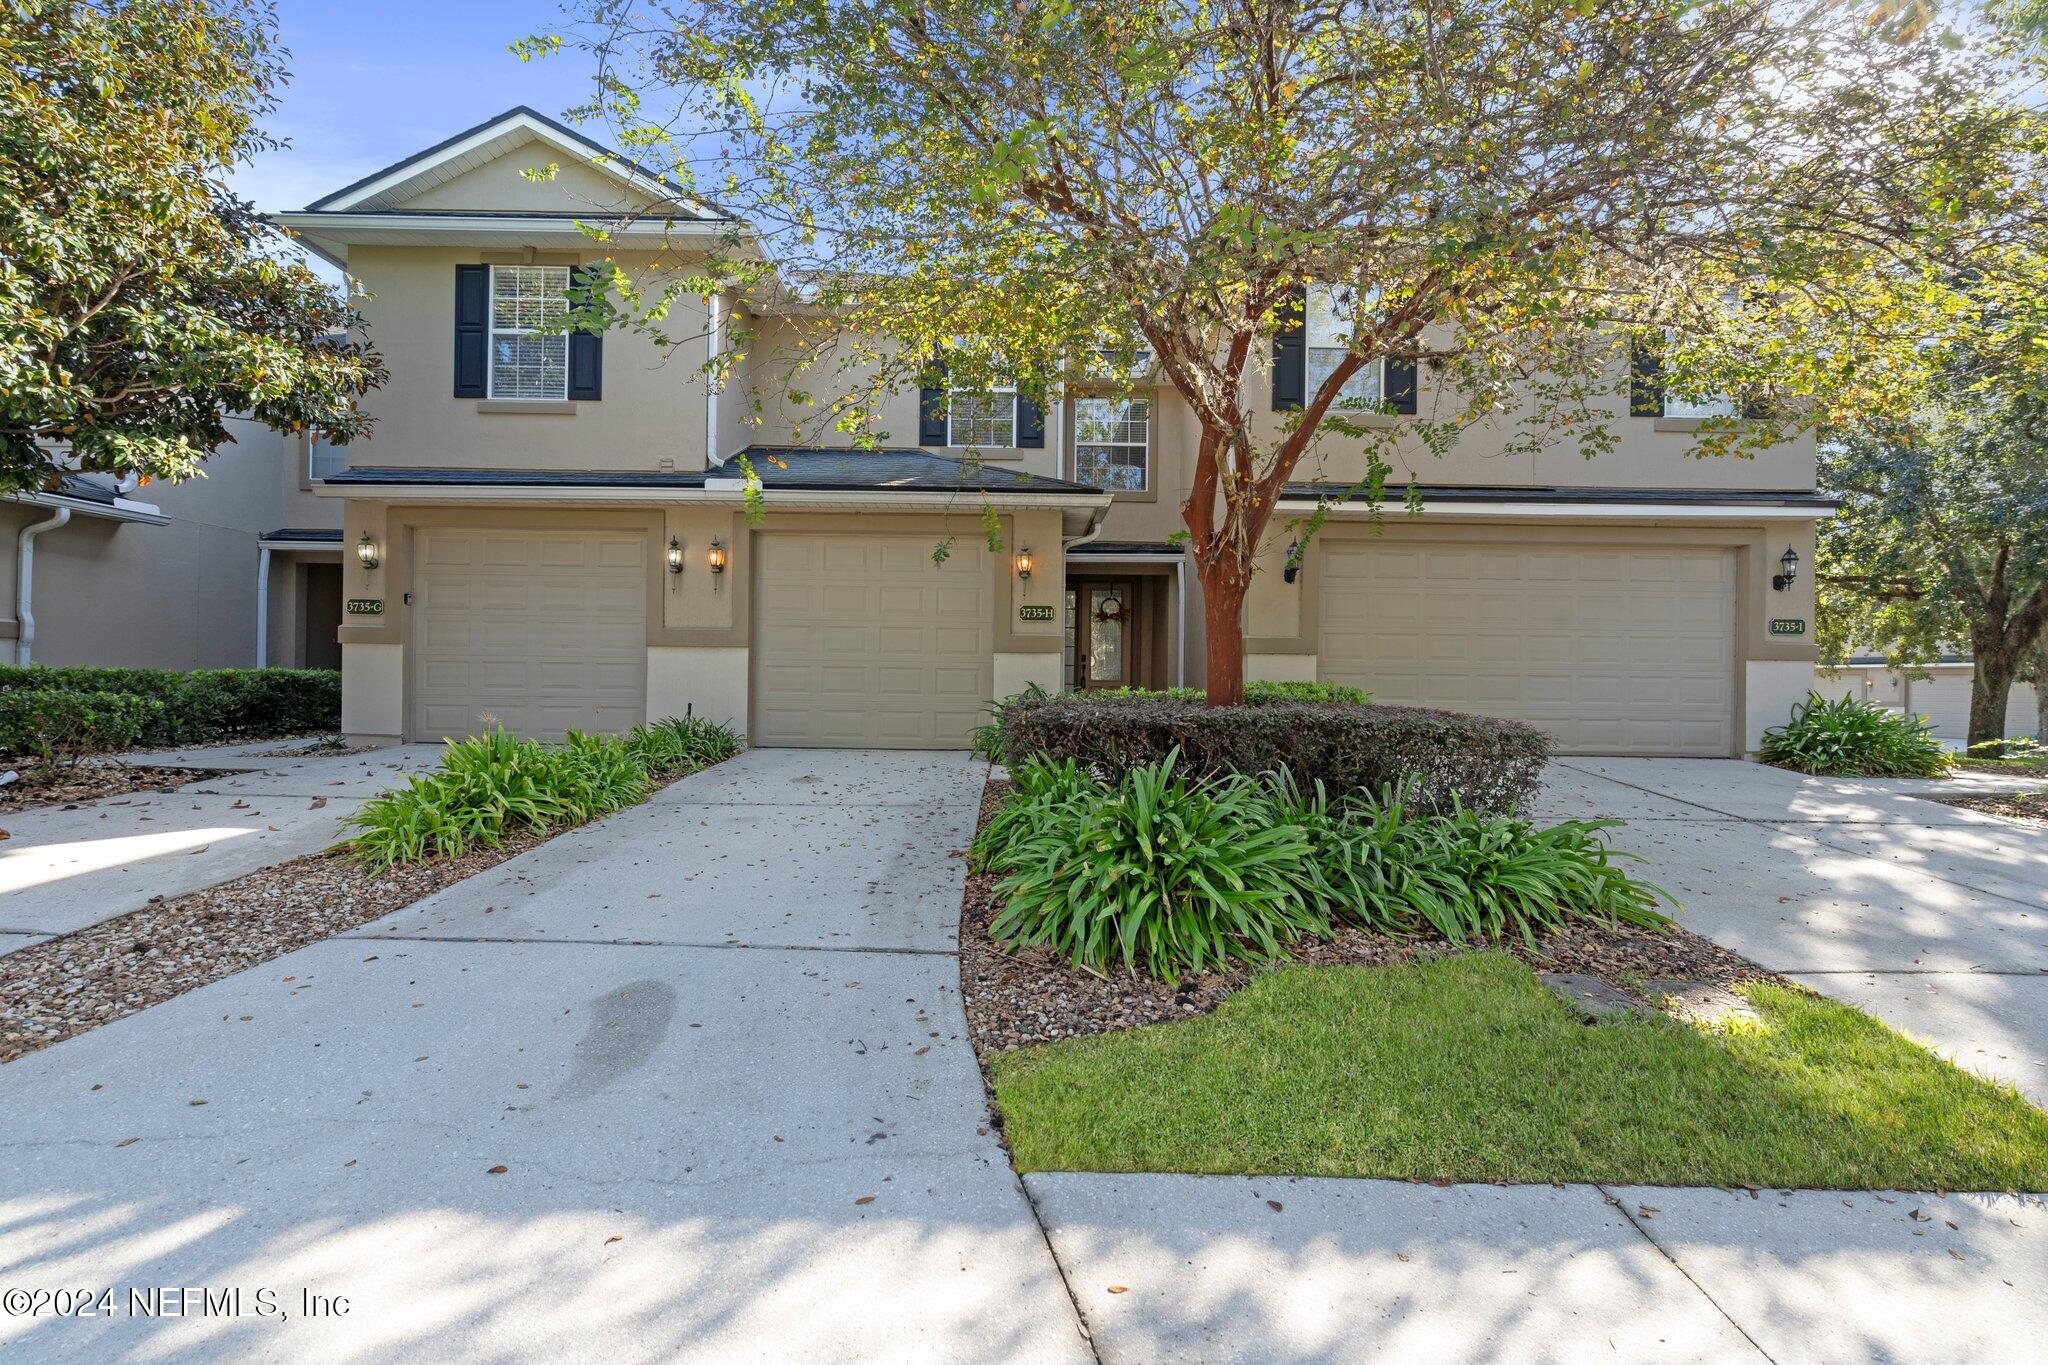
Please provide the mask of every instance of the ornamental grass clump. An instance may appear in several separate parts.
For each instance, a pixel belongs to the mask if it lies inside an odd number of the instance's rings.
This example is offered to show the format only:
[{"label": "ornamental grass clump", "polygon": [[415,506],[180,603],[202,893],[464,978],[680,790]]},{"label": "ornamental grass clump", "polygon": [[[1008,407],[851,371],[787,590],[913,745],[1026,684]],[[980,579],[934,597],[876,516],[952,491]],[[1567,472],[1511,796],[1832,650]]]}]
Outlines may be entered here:
[{"label": "ornamental grass clump", "polygon": [[1172,758],[1104,784],[1082,776],[1074,766],[1029,759],[1019,769],[1020,799],[977,841],[977,863],[1005,870],[995,892],[1004,902],[988,931],[999,941],[1048,947],[1081,969],[1100,975],[1117,968],[1176,982],[1185,973],[1217,970],[1239,961],[1270,961],[1303,934],[1327,934],[1330,928],[1310,844],[1301,828],[1274,820],[1269,786],[1261,779],[1233,776],[1198,784],[1174,770]]},{"label": "ornamental grass clump", "polygon": [[1932,777],[1946,775],[1957,760],[1932,733],[1931,723],[1922,717],[1886,709],[1849,696],[1831,701],[1811,692],[1807,700],[1794,706],[1789,722],[1766,731],[1758,755],[1767,763],[1814,775],[1869,777]]},{"label": "ornamental grass clump", "polygon": [[1335,801],[1320,784],[1305,789],[1284,771],[1257,779],[1233,773],[1200,781],[1178,771],[1172,755],[1165,763],[1134,768],[1111,782],[1091,777],[1073,760],[1028,759],[1015,770],[1016,792],[984,827],[972,850],[973,868],[1000,876],[993,893],[1003,902],[988,931],[997,942],[1048,947],[1077,967],[1100,975],[1114,969],[1176,981],[1184,974],[1283,957],[1303,937],[1327,937],[1340,922],[1394,936],[1434,935],[1460,946],[1537,939],[1580,919],[1659,930],[1670,923],[1657,908],[1665,893],[1625,871],[1628,854],[1608,848],[1602,835],[1617,822],[1569,821],[1541,828],[1516,815],[1475,811],[1455,801],[1442,813],[1423,809],[1397,789]]},{"label": "ornamental grass clump", "polygon": [[356,831],[344,844],[371,872],[427,859],[460,857],[479,848],[499,848],[509,835],[581,824],[646,799],[655,779],[696,770],[737,752],[739,740],[729,728],[700,721],[667,719],[636,730],[626,737],[585,735],[572,730],[559,746],[521,739],[498,727],[447,744],[439,767],[369,801],[343,823]]}]

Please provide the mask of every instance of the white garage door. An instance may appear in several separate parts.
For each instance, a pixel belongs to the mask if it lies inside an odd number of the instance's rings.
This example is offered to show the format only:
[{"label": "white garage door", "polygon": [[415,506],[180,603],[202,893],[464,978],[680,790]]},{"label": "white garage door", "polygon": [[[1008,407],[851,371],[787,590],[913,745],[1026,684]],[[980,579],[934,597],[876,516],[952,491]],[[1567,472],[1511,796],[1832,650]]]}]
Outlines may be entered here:
[{"label": "white garage door", "polygon": [[1564,752],[1726,756],[1733,748],[1734,565],[1732,551],[1709,549],[1592,551],[1509,545],[1478,547],[1331,546],[1322,565],[1320,670],[1323,679],[1366,687],[1381,702],[1445,708],[1528,720],[1549,732]]},{"label": "white garage door", "polygon": [[617,733],[643,721],[647,663],[645,541],[637,535],[513,530],[422,530],[417,537],[413,617],[414,740],[474,733],[487,715],[523,736],[559,739],[567,729]]},{"label": "white garage door", "polygon": [[992,695],[991,573],[985,555],[964,551],[934,565],[931,536],[765,534],[757,538],[751,738],[755,744],[794,746],[963,747]]}]

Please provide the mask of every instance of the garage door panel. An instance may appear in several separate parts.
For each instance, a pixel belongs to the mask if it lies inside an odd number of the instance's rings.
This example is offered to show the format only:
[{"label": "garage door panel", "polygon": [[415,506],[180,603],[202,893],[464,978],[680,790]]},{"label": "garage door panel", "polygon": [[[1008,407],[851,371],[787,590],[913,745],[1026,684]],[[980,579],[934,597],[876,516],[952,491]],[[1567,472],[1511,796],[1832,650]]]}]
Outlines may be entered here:
[{"label": "garage door panel", "polygon": [[432,529],[419,533],[412,669],[414,738],[474,733],[488,716],[518,734],[553,739],[572,728],[590,732],[619,732],[644,720],[645,650],[645,541],[637,535],[571,532]]},{"label": "garage door panel", "polygon": [[767,745],[954,747],[964,744],[991,692],[993,636],[990,572],[981,557],[962,554],[935,565],[927,537],[767,533],[758,537],[753,717],[754,742]]},{"label": "garage door panel", "polygon": [[1367,687],[1383,702],[1464,709],[1525,719],[1549,731],[1566,752],[1727,754],[1733,746],[1733,553],[1721,549],[1581,551],[1531,547],[1397,549],[1377,546],[1335,546],[1326,552],[1322,572],[1321,668],[1324,679]]}]

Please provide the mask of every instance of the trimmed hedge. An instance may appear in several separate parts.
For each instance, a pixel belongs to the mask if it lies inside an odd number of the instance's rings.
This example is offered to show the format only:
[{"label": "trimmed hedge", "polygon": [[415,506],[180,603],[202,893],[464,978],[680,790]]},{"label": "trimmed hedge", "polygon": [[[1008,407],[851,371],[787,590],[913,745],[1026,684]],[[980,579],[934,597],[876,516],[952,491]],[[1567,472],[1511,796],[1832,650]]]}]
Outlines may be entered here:
[{"label": "trimmed hedge", "polygon": [[131,747],[165,713],[162,701],[129,693],[41,688],[0,689],[0,751],[33,755],[46,764],[91,753]]},{"label": "trimmed hedge", "polygon": [[[0,667],[0,698],[28,695],[126,696],[145,703],[140,732],[118,741],[88,728],[66,742],[64,752],[82,753],[133,745],[166,746],[337,729],[340,716],[340,674],[331,670],[227,669],[186,672],[155,669]],[[44,752],[28,741],[31,731],[0,721],[0,751]],[[72,712],[49,703],[47,718],[37,721],[34,733],[42,734]],[[7,714],[23,715],[30,705],[18,702]]]},{"label": "trimmed hedge", "polygon": [[1178,749],[1180,770],[1199,776],[1286,770],[1305,791],[1320,781],[1332,797],[1408,787],[1410,804],[1426,813],[1449,810],[1455,802],[1480,811],[1506,811],[1523,805],[1535,795],[1551,746],[1543,733],[1522,722],[1434,710],[1377,705],[1280,702],[1213,709],[1191,701],[1152,699],[1100,699],[1083,694],[1019,698],[1005,706],[1002,721],[1003,752],[1012,763],[1037,754],[1056,762],[1066,758],[1112,782],[1145,765],[1162,763]]}]

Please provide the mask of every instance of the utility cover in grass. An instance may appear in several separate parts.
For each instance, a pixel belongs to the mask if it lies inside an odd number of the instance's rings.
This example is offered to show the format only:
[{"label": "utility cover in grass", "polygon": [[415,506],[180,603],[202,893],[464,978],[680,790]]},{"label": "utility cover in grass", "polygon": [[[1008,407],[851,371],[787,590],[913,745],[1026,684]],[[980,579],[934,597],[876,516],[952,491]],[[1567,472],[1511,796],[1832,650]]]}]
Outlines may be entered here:
[{"label": "utility cover in grass", "polygon": [[1504,954],[1477,951],[1391,967],[1287,968],[1262,975],[1212,1016],[992,1056],[989,1069],[1020,1171],[1269,1173],[1516,1182],[1577,1181],[1776,1187],[2048,1191],[2048,1117],[2009,1089],[1969,1075],[1852,1008],[1792,989],[1761,984],[1743,988],[1757,1015],[1711,1030],[1660,1016],[1585,1025],[1539,985],[1530,969]]}]

